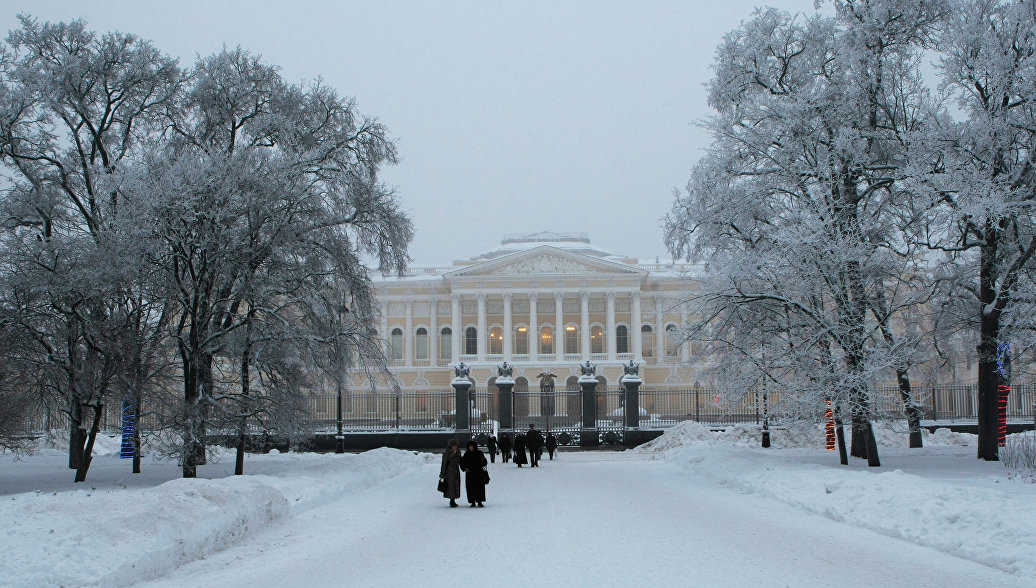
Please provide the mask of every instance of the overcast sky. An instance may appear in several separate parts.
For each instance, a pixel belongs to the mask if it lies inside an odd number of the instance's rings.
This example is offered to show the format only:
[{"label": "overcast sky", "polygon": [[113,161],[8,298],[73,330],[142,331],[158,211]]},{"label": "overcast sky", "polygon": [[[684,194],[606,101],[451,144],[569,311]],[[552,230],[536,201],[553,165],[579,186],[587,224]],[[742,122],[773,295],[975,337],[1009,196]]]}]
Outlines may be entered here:
[{"label": "overcast sky", "polygon": [[615,253],[649,259],[667,256],[660,221],[671,206],[673,189],[684,187],[692,166],[708,145],[708,136],[694,124],[709,115],[703,87],[710,77],[714,50],[721,37],[763,4],[812,13],[813,0],[691,2],[686,0],[639,2],[367,2],[298,0],[282,1],[5,0],[0,9],[0,29],[16,28],[19,11],[53,22],[84,18],[92,30],[133,32],[154,42],[158,48],[190,66],[196,57],[239,45],[279,67],[287,81],[322,79],[345,95],[354,96],[361,112],[378,117],[398,143],[401,162],[384,170],[383,180],[397,188],[401,202],[416,224],[416,238],[410,251],[416,266],[443,265],[493,249],[502,234],[544,230],[588,233],[593,243]]}]

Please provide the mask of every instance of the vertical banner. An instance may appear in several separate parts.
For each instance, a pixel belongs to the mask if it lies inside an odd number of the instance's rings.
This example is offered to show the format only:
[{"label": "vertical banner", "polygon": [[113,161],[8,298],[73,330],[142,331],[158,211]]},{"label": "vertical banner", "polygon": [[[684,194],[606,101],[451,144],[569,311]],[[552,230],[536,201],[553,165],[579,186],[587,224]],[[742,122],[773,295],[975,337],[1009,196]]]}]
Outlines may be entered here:
[{"label": "vertical banner", "polygon": [[997,346],[997,368],[1002,381],[998,386],[998,445],[1002,447],[1006,445],[1007,425],[1007,412],[1008,400],[1011,389],[1010,387],[1011,371],[1010,343],[1004,343]]},{"label": "vertical banner", "polygon": [[128,401],[123,401],[122,406],[122,436],[120,452],[120,458],[133,458],[135,452],[134,439],[134,435],[136,416],[133,410],[133,405]]},{"label": "vertical banner", "polygon": [[835,423],[834,422],[833,412],[830,399],[825,399],[826,407],[824,418],[825,423],[826,443],[826,450],[833,451],[836,447]]}]

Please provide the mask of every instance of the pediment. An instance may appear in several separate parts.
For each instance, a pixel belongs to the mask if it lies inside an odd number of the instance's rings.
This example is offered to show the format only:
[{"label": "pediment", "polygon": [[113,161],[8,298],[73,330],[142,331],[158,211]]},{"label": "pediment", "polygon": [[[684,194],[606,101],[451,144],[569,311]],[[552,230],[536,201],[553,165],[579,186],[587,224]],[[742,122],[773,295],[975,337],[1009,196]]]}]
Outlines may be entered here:
[{"label": "pediment", "polygon": [[543,276],[576,275],[582,276],[595,275],[618,275],[637,276],[646,275],[646,271],[624,264],[547,246],[542,246],[530,250],[514,253],[446,273],[445,277],[449,278],[502,276]]}]

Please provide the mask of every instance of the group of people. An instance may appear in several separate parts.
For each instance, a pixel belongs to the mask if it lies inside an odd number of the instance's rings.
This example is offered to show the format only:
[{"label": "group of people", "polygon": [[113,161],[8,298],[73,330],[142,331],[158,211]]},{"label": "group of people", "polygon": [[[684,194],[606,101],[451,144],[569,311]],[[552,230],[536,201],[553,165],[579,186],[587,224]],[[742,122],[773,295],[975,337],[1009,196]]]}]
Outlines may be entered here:
[{"label": "group of people", "polygon": [[[443,455],[439,478],[443,496],[450,500],[449,507],[458,507],[456,499],[460,498],[461,471],[465,473],[464,481],[465,491],[470,507],[483,507],[486,500],[486,484],[489,478],[487,466],[489,462],[474,440],[469,441],[465,452],[461,454],[457,440],[451,438]],[[548,431],[545,437],[531,423],[527,432],[516,434],[513,441],[508,433],[503,433],[499,440],[491,434],[487,441],[487,448],[493,463],[499,449],[503,464],[512,461],[520,468],[526,464],[537,468],[544,449],[548,452],[549,459],[553,461],[558,442],[553,433]]]},{"label": "group of people", "polygon": [[[495,464],[495,456],[499,447],[503,463],[512,461],[519,467],[528,463],[532,467],[537,467],[545,448],[549,455],[549,459],[553,460],[558,444],[557,440],[553,433],[548,431],[546,438],[536,429],[534,425],[530,423],[529,430],[524,434],[520,433],[516,435],[513,441],[508,433],[503,433],[498,441],[496,437],[492,435],[487,439],[487,447],[490,454],[490,458]],[[528,451],[528,458],[525,452]]]}]

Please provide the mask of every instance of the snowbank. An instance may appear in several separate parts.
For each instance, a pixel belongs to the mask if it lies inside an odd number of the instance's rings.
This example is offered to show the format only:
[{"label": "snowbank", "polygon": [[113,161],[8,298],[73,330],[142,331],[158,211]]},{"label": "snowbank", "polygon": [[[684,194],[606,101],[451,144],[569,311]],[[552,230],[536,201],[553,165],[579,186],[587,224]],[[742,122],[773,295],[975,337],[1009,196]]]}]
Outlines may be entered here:
[{"label": "snowbank", "polygon": [[[976,444],[976,436],[941,429],[924,435],[925,449],[906,450],[908,443],[899,427],[883,425],[874,430],[882,453],[901,463],[917,464],[918,475],[898,469],[839,466],[837,458],[816,449],[824,439],[822,428],[772,429],[773,448],[760,448],[760,426],[737,426],[717,434],[696,423],[683,423],[635,451],[653,454],[693,475],[740,491],[765,496],[806,511],[935,549],[1022,576],[1030,576],[1036,568],[1036,488],[1023,477],[1013,477],[999,464],[976,460],[970,450],[952,450]],[[950,478],[950,468],[925,470],[933,459],[960,460],[960,467],[971,466],[982,473]]]},{"label": "snowbank", "polygon": [[5,554],[0,560],[0,583],[7,586],[123,585],[168,573],[184,563],[225,548],[275,521],[339,498],[352,491],[373,485],[427,462],[435,456],[381,448],[358,455],[275,454],[248,458],[254,461],[279,461],[283,475],[232,476],[216,480],[196,479],[176,479],[151,488],[97,491],[90,489],[67,492],[15,494],[0,500],[0,520],[5,521]]}]

